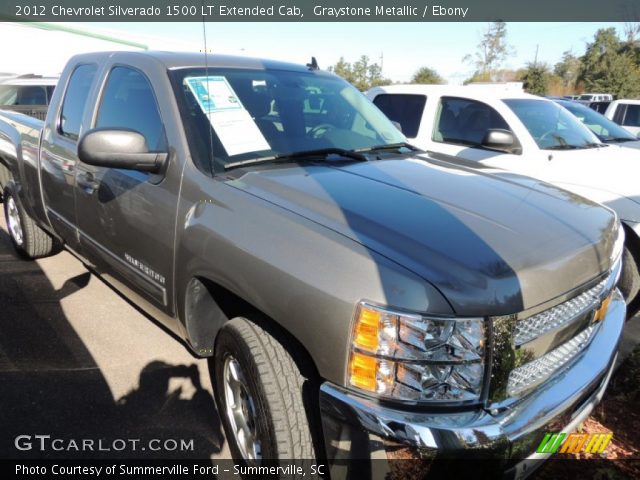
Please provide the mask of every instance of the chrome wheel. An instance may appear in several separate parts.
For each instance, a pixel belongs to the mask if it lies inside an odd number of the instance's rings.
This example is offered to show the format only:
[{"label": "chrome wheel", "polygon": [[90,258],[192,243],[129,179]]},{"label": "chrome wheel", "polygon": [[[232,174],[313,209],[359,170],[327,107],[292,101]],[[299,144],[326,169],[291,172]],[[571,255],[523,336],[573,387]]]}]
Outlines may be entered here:
[{"label": "chrome wheel", "polygon": [[247,383],[239,363],[233,356],[229,355],[225,360],[223,373],[224,377],[224,395],[226,407],[226,414],[231,426],[238,447],[243,458],[249,462],[260,463],[262,455],[262,447],[256,431],[256,418],[255,403],[249,391]]},{"label": "chrome wheel", "polygon": [[13,197],[10,196],[6,199],[7,203],[7,221],[9,230],[12,237],[15,242],[18,246],[22,246],[23,242],[23,231],[19,213],[18,208]]}]

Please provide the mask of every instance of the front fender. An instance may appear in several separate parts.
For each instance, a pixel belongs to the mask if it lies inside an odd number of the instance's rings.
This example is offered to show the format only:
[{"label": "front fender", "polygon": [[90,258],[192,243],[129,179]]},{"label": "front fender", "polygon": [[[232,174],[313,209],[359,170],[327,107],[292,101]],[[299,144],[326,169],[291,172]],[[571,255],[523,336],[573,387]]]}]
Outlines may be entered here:
[{"label": "front fender", "polygon": [[360,244],[320,225],[266,201],[220,182],[210,181],[211,198],[193,203],[187,210],[178,239],[176,262],[177,301],[181,319],[184,323],[187,287],[193,278],[205,278],[228,290],[272,319],[299,341],[310,354],[321,377],[344,386],[348,359],[352,317],[357,303],[363,299],[406,309],[445,315],[453,313],[450,306],[436,289],[401,266],[369,250]]}]

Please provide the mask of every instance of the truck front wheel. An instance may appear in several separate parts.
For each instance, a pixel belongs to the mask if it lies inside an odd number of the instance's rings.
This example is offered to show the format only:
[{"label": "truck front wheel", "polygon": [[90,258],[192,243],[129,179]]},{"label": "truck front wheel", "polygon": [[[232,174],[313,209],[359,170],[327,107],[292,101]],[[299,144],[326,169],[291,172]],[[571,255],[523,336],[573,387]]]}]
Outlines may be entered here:
[{"label": "truck front wheel", "polygon": [[3,194],[5,218],[10,237],[15,249],[21,254],[27,258],[32,259],[43,257],[53,253],[55,246],[53,239],[35,223],[33,219],[27,214],[15,192],[13,185],[9,184],[4,189]]},{"label": "truck front wheel", "polygon": [[288,351],[273,337],[257,325],[244,318],[238,317],[228,322],[219,333],[210,367],[218,407],[231,452],[236,460],[251,466],[269,465],[275,461],[292,459],[307,460],[316,458],[308,419],[303,400],[302,388],[305,381]]},{"label": "truck front wheel", "polygon": [[627,304],[627,317],[628,319],[635,315],[640,308],[640,275],[639,266],[640,257],[637,253],[633,243],[631,249],[626,244],[623,251],[622,268],[621,276],[618,283],[618,287],[623,295]]}]

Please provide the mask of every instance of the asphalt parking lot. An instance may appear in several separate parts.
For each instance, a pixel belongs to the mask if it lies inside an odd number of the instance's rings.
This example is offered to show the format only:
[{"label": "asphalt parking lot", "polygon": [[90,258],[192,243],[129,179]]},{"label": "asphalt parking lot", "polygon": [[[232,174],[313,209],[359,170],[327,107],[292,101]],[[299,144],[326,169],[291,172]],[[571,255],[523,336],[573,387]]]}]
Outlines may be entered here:
[{"label": "asphalt parking lot", "polygon": [[[230,458],[213,398],[206,361],[192,357],[182,344],[138,311],[99,279],[89,273],[78,260],[66,252],[33,262],[22,260],[13,252],[3,218],[0,222],[0,422],[0,458],[86,457],[155,458]],[[152,452],[127,448],[123,451],[97,452],[58,451],[33,449],[20,451],[16,449],[15,438],[21,435],[48,435],[65,440],[105,439],[107,447],[114,439],[140,439],[139,449],[150,439],[193,440],[193,449]],[[627,325],[619,359],[623,359],[640,341],[640,321],[635,317]]]},{"label": "asphalt parking lot", "polygon": [[[67,252],[34,262],[22,260],[14,254],[3,218],[0,222],[0,403],[0,458],[95,457],[147,458],[157,456],[177,458],[229,458],[212,394],[206,361],[192,357],[182,344],[144,316],[95,276],[89,274],[80,262]],[[65,440],[56,446],[68,448],[70,440],[104,440],[103,448],[109,448],[118,439],[128,440],[124,451],[85,452],[67,451],[39,450],[39,443],[34,441],[32,450],[17,451],[14,439],[20,435],[48,435]],[[169,440],[167,448],[174,449],[173,439],[177,444],[176,450],[151,452],[143,445],[152,439]],[[165,448],[162,443],[153,443],[153,448]],[[185,451],[181,450],[181,440],[185,440]],[[135,439],[141,439],[133,449]]]}]

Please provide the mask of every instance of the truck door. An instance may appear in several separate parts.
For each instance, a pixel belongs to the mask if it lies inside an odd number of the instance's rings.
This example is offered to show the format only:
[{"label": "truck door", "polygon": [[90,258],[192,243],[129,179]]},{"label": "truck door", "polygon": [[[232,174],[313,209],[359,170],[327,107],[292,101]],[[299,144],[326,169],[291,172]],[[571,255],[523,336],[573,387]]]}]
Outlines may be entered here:
[{"label": "truck door", "polygon": [[449,97],[441,97],[436,114],[432,136],[428,150],[447,155],[473,161],[500,168],[510,168],[512,163],[516,163],[520,156],[485,148],[481,144],[486,134],[489,129],[511,130],[508,124],[497,111],[485,103],[465,98]]},{"label": "truck door", "polygon": [[97,71],[97,64],[81,64],[76,67],[70,76],[58,115],[49,115],[54,119],[53,124],[45,125],[40,156],[40,165],[42,180],[42,189],[48,217],[53,227],[69,246],[74,249],[78,247],[75,212],[75,170],[78,162],[77,153],[77,143],[81,130],[83,115],[89,93]]},{"label": "truck door", "polygon": [[[97,167],[79,163],[76,175],[77,187],[76,192],[77,214],[82,249],[89,260],[95,263],[94,267],[108,280],[143,298],[162,311],[170,313],[170,297],[173,262],[173,246],[178,195],[178,186],[160,175],[131,170]],[[111,68],[99,99],[93,128],[131,129],[141,133],[145,138],[150,151],[168,151],[167,139],[156,96],[147,76],[141,71],[130,67],[116,65]]]}]

